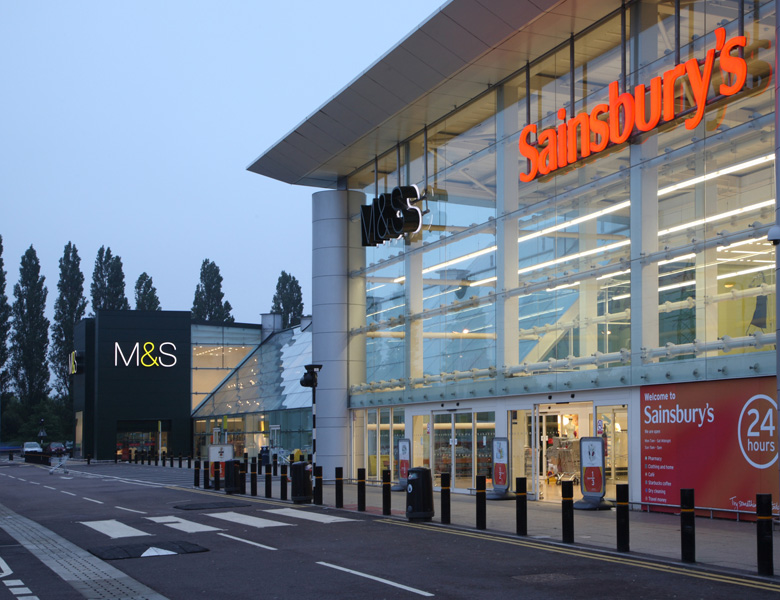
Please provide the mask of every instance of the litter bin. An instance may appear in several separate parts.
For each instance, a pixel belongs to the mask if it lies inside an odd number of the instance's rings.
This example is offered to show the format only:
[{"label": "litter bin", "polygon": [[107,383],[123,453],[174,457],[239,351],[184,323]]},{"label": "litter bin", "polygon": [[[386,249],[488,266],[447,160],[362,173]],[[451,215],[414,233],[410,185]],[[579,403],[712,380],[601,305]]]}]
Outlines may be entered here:
[{"label": "litter bin", "polygon": [[433,490],[431,473],[430,469],[418,467],[409,469],[407,478],[406,511],[407,518],[411,521],[417,520],[430,521],[434,515]]},{"label": "litter bin", "polygon": [[235,494],[240,492],[240,465],[241,461],[237,459],[225,461],[225,483],[224,488],[226,494]]},{"label": "litter bin", "polygon": [[260,464],[264,467],[267,465],[271,464],[271,460],[270,449],[266,446],[262,446],[260,453]]},{"label": "litter bin", "polygon": [[311,472],[308,468],[308,462],[300,461],[291,464],[291,499],[295,504],[312,503],[312,487]]}]

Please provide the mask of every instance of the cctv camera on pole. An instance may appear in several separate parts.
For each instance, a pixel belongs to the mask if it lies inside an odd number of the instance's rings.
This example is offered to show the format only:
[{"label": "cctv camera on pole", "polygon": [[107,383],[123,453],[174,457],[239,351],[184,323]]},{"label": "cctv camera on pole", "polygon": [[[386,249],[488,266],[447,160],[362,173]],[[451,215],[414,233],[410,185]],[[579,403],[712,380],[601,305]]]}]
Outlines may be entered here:
[{"label": "cctv camera on pole", "polygon": [[312,388],[312,469],[316,464],[316,391],[318,380],[318,372],[322,369],[322,365],[316,364],[305,365],[306,372],[300,380],[300,386]]}]

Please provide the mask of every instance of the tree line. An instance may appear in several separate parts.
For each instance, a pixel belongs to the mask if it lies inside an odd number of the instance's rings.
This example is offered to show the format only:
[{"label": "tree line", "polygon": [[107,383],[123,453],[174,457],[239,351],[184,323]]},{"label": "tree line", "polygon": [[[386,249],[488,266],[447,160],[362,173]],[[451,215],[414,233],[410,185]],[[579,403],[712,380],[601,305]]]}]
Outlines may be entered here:
[{"label": "tree line", "polygon": [[[6,294],[6,272],[4,268],[2,236],[0,236],[0,440],[37,440],[41,419],[45,419],[48,440],[71,439],[73,429],[73,400],[68,369],[68,355],[74,350],[74,330],[76,323],[85,317],[87,308],[81,262],[76,246],[69,241],[59,261],[58,294],[54,304],[53,324],[45,315],[48,292],[35,248],[31,245],[21,258],[18,281],[13,287],[13,303]],[[90,289],[92,316],[99,310],[130,310],[130,304],[125,294],[125,279],[121,257],[113,254],[110,247],[101,246],[96,257]],[[208,259],[203,259],[191,311],[193,319],[211,323],[233,323],[232,306],[224,298],[219,267]],[[272,312],[282,312],[284,328],[298,324],[303,311],[300,286],[295,278],[282,271],[273,300]],[[151,276],[144,271],[135,282],[135,310],[161,311],[161,304]]]}]

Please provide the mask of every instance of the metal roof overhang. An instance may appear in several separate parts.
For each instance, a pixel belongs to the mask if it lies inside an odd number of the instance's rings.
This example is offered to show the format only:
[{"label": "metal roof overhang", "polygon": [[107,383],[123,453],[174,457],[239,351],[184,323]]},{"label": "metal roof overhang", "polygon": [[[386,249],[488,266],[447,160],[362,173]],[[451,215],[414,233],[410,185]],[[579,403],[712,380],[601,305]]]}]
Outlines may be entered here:
[{"label": "metal roof overhang", "polygon": [[251,164],[247,170],[290,184],[336,189],[340,180],[368,162],[371,158],[388,150],[514,73],[528,62],[534,60],[621,6],[621,0],[450,0],[408,36]]}]

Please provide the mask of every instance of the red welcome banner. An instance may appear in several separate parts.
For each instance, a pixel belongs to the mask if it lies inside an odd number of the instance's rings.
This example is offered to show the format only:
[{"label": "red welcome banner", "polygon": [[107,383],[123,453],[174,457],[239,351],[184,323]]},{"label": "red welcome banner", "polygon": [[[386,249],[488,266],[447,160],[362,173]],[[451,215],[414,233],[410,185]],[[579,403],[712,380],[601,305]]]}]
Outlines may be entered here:
[{"label": "red welcome banner", "polygon": [[780,479],[778,465],[776,377],[715,382],[703,382],[641,387],[641,451],[642,503],[679,505],[681,488],[694,488],[696,507],[755,512],[756,493],[772,493],[773,513],[778,514]]}]

